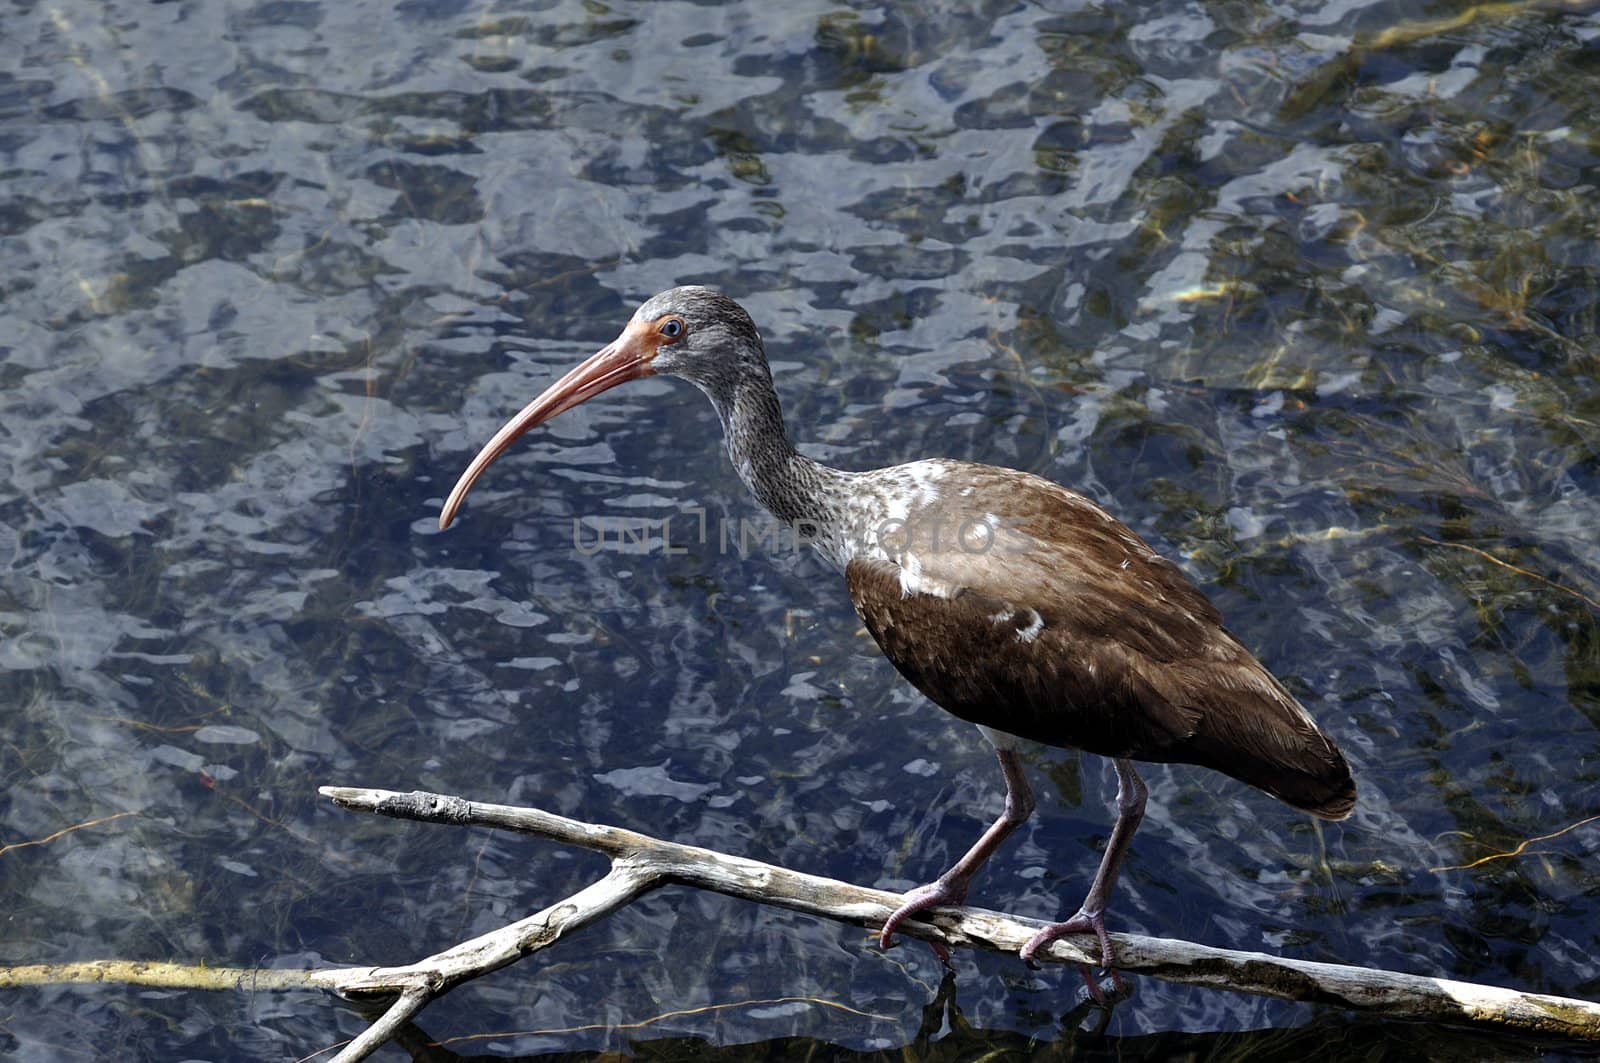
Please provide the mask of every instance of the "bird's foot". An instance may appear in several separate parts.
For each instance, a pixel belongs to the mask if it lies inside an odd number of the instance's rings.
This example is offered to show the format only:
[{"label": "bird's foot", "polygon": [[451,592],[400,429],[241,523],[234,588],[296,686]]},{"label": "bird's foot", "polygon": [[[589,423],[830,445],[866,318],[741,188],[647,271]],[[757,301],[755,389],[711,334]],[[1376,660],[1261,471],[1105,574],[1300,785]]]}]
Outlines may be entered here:
[{"label": "bird's foot", "polygon": [[[1111,976],[1113,997],[1122,998],[1128,989],[1114,966],[1114,951],[1106,928],[1103,909],[1092,913],[1080,908],[1078,913],[1064,921],[1046,926],[1033,935],[1020,951],[1020,958],[1031,967],[1037,966],[1033,958],[1037,951],[1055,939],[1072,934],[1092,933],[1096,935],[1101,951],[1101,965]],[[1105,1006],[1111,1003],[1091,966],[1080,964],[1078,968],[1093,1000]]]},{"label": "bird's foot", "polygon": [[1040,948],[1052,941],[1071,934],[1095,933],[1100,946],[1102,965],[1110,968],[1113,962],[1113,950],[1105,924],[1103,911],[1090,912],[1080,909],[1075,915],[1064,921],[1048,925],[1036,932],[1020,950],[1020,957],[1031,965],[1034,956]]},{"label": "bird's foot", "polygon": [[[886,920],[879,936],[880,948],[887,949],[892,946],[894,934],[904,921],[917,916],[929,909],[945,905],[960,905],[965,903],[966,883],[954,883],[942,878],[933,882],[909,891],[904,897],[903,902]],[[948,967],[950,963],[948,950],[941,942],[929,941],[930,945],[943,963]]]}]

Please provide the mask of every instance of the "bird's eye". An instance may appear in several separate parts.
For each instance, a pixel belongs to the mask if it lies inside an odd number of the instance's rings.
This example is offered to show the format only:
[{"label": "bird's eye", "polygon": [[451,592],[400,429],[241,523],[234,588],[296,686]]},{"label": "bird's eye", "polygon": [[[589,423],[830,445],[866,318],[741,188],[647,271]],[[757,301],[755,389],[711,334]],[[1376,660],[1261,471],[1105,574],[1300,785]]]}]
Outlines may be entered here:
[{"label": "bird's eye", "polygon": [[659,327],[658,331],[663,337],[674,341],[680,338],[686,331],[685,325],[681,318],[671,317],[664,320]]}]

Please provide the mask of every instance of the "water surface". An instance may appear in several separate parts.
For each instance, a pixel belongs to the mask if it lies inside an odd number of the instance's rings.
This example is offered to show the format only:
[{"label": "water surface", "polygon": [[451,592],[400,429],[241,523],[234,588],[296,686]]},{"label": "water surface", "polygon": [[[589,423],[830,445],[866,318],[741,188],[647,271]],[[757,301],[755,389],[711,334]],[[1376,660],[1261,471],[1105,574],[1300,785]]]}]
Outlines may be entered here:
[{"label": "water surface", "polygon": [[[1001,781],[980,735],[922,701],[880,658],[824,563],[803,553],[745,557],[677,531],[757,515],[724,457],[713,412],[690,387],[654,380],[609,394],[528,437],[484,479],[450,533],[434,527],[440,499],[481,441],[557,373],[611,338],[641,298],[676,283],[715,283],[746,304],[763,329],[792,427],[815,457],[856,469],[938,454],[1027,468],[1089,494],[1178,561],[1349,753],[1362,793],[1351,820],[1323,825],[1211,772],[1152,766],[1150,812],[1123,873],[1112,923],[1123,930],[1600,998],[1600,821],[1497,855],[1600,814],[1600,18],[1593,4],[1291,3],[768,5],[430,2],[18,3],[0,33],[0,782],[0,846],[133,812],[0,857],[1,964],[121,957],[232,966],[403,963],[536,910],[599,877],[600,859],[535,840],[367,819],[327,806],[320,783],[420,788],[521,803],[889,889],[926,882],[998,812]],[[1077,975],[993,956],[957,957],[957,1027],[945,1020],[937,961],[920,946],[880,953],[861,931],[674,888],[426,1010],[426,1035],[469,1053],[700,1049],[833,1054],[1075,1044]],[[362,1019],[317,993],[274,997],[108,988],[12,992],[0,1012],[0,1050],[23,1058],[296,1059],[355,1034]],[[1455,1044],[1444,1031],[1392,1030],[1324,1010],[1143,980],[1095,1052],[1409,1057]],[[1074,910],[1109,830],[1113,775],[1100,758],[1030,752],[1041,812],[977,882],[973,902],[1039,918]],[[667,519],[675,548],[575,550],[573,532]],[[1459,1055],[1530,1052],[1473,1039]]]}]

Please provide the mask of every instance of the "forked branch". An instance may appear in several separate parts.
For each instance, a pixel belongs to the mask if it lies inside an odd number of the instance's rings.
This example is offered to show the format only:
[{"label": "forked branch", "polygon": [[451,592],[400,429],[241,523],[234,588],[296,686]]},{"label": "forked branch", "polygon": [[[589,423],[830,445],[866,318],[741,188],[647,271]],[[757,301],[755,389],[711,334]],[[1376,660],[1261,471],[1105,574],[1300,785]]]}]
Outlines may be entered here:
[{"label": "forked branch", "polygon": [[[534,917],[407,968],[376,969],[364,979],[340,987],[343,992],[405,992],[423,967],[442,972],[434,996],[471,976],[512,962],[656,887],[674,882],[876,930],[900,901],[900,895],[807,874],[716,851],[662,840],[624,829],[581,822],[538,809],[475,802],[437,794],[325,786],[320,792],[344,807],[405,819],[516,830],[598,851],[613,860],[612,872],[598,883]],[[1382,1013],[1386,1016],[1600,1042],[1600,1003],[1369,968],[1307,961],[1129,934],[1112,934],[1120,970],[1172,981]],[[946,944],[1015,954],[1043,923],[976,908],[939,908],[904,926],[902,933]],[[1038,953],[1039,960],[1096,964],[1098,949],[1092,937],[1060,938]],[[543,925],[542,934],[514,930]]]},{"label": "forked branch", "polygon": [[[346,808],[417,821],[511,829],[594,850],[611,858],[611,871],[588,887],[522,920],[405,966],[252,971],[117,961],[0,968],[0,986],[98,982],[244,990],[331,989],[347,997],[387,1001],[387,1008],[373,1024],[335,1057],[335,1063],[361,1061],[396,1035],[427,1003],[458,985],[528,956],[666,884],[683,884],[876,930],[901,900],[900,895],[810,875],[712,850],[670,842],[623,829],[577,821],[538,809],[473,802],[450,796],[328,786],[320,792]],[[1600,1043],[1600,1003],[1347,965],[1319,963],[1128,934],[1112,934],[1120,969],[1161,979],[1378,1013],[1388,1017]],[[945,944],[1014,954],[1043,923],[976,908],[939,908],[903,925],[900,933]],[[1037,954],[1040,960],[1095,964],[1099,948],[1091,936],[1056,939]]]}]

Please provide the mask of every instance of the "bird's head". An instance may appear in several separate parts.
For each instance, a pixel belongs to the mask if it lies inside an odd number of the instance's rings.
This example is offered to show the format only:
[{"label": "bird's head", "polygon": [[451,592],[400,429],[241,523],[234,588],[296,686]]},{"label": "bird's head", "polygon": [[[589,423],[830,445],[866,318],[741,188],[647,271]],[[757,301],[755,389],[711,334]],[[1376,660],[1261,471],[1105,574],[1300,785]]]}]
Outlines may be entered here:
[{"label": "bird's head", "polygon": [[459,478],[441,511],[440,529],[449,527],[469,490],[485,469],[523,433],[619,384],[650,375],[674,375],[692,382],[720,405],[730,397],[740,377],[751,372],[768,373],[759,333],[747,312],[734,301],[709,287],[685,286],[664,291],[650,298],[637,310],[618,338],[563,376],[506,423],[479,452]]},{"label": "bird's head", "polygon": [[639,307],[623,334],[622,340],[638,329],[640,334],[654,338],[653,358],[648,369],[651,373],[681,377],[715,397],[729,390],[740,376],[754,368],[766,368],[760,336],[750,315],[736,302],[714,289],[697,286],[682,286],[655,295]]}]

